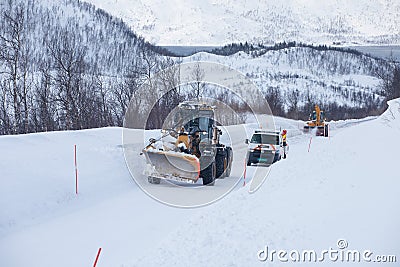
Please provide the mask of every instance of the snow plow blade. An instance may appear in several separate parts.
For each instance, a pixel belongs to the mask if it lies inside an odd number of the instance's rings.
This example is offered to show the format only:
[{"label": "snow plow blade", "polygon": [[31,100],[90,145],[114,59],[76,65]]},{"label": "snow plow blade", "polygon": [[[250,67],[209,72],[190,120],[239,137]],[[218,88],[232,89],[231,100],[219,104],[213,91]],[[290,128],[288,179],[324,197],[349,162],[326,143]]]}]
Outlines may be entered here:
[{"label": "snow plow blade", "polygon": [[315,131],[316,135],[319,135],[321,132],[323,136],[324,130],[324,126],[304,126],[304,133],[307,133]]},{"label": "snow plow blade", "polygon": [[328,136],[328,133],[327,126],[304,126],[303,132],[306,133],[314,132],[315,130],[315,135],[318,136]]},{"label": "snow plow blade", "polygon": [[166,151],[151,149],[147,150],[144,150],[143,153],[145,156],[148,167],[145,172],[146,175],[150,177],[194,183],[198,180],[200,172],[200,161],[196,156],[188,154],[171,151]]}]

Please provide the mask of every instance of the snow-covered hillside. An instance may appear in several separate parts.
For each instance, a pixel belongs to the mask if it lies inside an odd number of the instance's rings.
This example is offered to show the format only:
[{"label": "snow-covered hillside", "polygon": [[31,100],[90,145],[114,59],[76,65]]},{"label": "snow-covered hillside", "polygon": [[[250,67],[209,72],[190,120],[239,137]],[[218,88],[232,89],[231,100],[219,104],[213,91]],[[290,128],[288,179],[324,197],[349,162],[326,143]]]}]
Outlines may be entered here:
[{"label": "snow-covered hillside", "polygon": [[[122,125],[122,118],[134,88],[145,79],[143,70],[146,66],[143,58],[152,58],[153,62],[161,57],[156,52],[161,50],[149,44],[139,37],[122,21],[88,3],[74,0],[28,0],[0,1],[0,134],[22,133],[62,129],[76,129]],[[156,64],[149,64],[154,69]]]},{"label": "snow-covered hillside", "polygon": [[[202,52],[183,59],[183,62],[200,61],[208,61],[223,64],[241,72],[253,81],[266,95],[275,90],[281,95],[286,109],[293,105],[293,101],[297,100],[296,106],[303,106],[308,101],[325,105],[336,103],[341,106],[362,108],[371,104],[377,106],[383,99],[380,85],[381,81],[375,74],[379,72],[386,72],[388,65],[381,61],[367,56],[330,50],[322,51],[316,49],[303,47],[295,47],[273,51],[269,51],[262,55],[254,57],[241,51],[231,56],[220,56]],[[294,93],[298,96],[295,100],[291,99]]]},{"label": "snow-covered hillside", "polygon": [[[112,74],[123,71],[134,62],[145,45],[144,40],[140,38],[125,24],[121,20],[110,15],[102,10],[98,10],[94,6],[84,2],[78,1],[49,0],[31,1],[14,0],[9,2],[0,3],[0,27],[1,45],[5,51],[22,52],[28,66],[36,71],[44,69],[48,65],[53,66],[54,58],[59,50],[72,50],[78,55],[82,55],[86,63],[85,70],[94,73],[98,72]],[[17,21],[20,25],[19,39],[20,45],[15,51],[11,49],[10,39],[15,42],[13,32],[17,17],[23,17],[22,21]],[[5,58],[0,57],[0,73],[3,75]],[[7,14],[11,17],[6,19],[3,14]]]},{"label": "snow-covered hillside", "polygon": [[[245,188],[241,180],[236,189],[217,203],[198,209],[181,209],[169,207],[152,199],[140,190],[130,176],[123,158],[121,128],[107,128],[91,130],[59,132],[0,137],[0,266],[92,266],[99,247],[103,248],[97,266],[265,266],[266,262],[259,262],[256,253],[267,245],[271,249],[323,250],[337,247],[336,243],[341,237],[348,242],[349,249],[370,250],[376,255],[399,255],[400,244],[398,204],[400,200],[400,182],[398,178],[398,152],[400,148],[400,99],[390,101],[389,109],[380,118],[364,121],[347,121],[335,123],[331,130],[331,138],[313,137],[299,132],[300,122],[277,118],[276,124],[289,129],[289,158],[273,165],[267,180],[257,192],[248,195],[251,174],[256,167],[248,167]],[[75,195],[73,149],[75,143],[78,149],[79,195]],[[244,170],[239,168],[229,178],[217,181],[215,189],[224,185],[226,179],[240,179]],[[236,151],[235,164],[243,163],[242,153]],[[378,264],[368,263],[368,266],[394,266],[394,264]],[[137,140],[137,146],[142,148],[143,140]],[[167,190],[171,185],[162,184]],[[140,155],[137,161],[145,161]],[[268,168],[259,167],[267,173]],[[278,261],[271,266],[280,266]]]},{"label": "snow-covered hillside", "polygon": [[253,0],[242,1],[238,0],[214,0],[200,1],[192,0],[188,1],[172,0],[167,1],[157,0],[86,0],[122,19],[132,26],[135,31],[150,41],[160,45],[221,45],[234,42],[243,42],[248,41],[265,44],[291,40],[313,43],[326,43],[339,42],[349,44],[353,43],[400,44],[400,38],[399,28],[400,22],[400,1],[384,0],[378,1],[372,0],[352,1],[340,0],[336,1],[298,0],[283,1],[269,0],[265,1]]}]

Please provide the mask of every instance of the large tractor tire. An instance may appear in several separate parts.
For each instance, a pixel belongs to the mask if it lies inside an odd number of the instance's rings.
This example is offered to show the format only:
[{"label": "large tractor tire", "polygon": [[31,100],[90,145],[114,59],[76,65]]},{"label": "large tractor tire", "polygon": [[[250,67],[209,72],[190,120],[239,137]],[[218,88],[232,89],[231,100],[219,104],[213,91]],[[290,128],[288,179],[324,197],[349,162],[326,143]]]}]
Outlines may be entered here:
[{"label": "large tractor tire", "polygon": [[207,185],[212,186],[215,184],[216,172],[216,164],[214,160],[212,163],[203,170],[201,172],[201,176],[203,180],[203,185]]},{"label": "large tractor tire", "polygon": [[216,177],[217,179],[221,178],[225,178],[225,172],[228,166],[227,150],[222,150],[220,151],[218,151],[215,162],[216,162]]},{"label": "large tractor tire", "polygon": [[227,153],[227,163],[228,161],[227,167],[225,171],[225,176],[228,177],[229,177],[231,172],[232,166],[233,156],[233,152],[231,147],[227,147],[226,151]]},{"label": "large tractor tire", "polygon": [[329,129],[328,125],[325,125],[324,130],[324,136],[327,137],[329,136]]}]

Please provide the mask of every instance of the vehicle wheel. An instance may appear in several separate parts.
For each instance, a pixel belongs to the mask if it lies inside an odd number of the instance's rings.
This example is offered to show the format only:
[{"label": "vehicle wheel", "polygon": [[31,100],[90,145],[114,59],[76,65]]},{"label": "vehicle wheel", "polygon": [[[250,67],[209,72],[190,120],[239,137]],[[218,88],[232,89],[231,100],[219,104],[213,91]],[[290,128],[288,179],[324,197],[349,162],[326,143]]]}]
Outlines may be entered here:
[{"label": "vehicle wheel", "polygon": [[274,163],[280,160],[280,154],[278,153],[276,153],[274,157],[274,159],[272,163]]},{"label": "vehicle wheel", "polygon": [[325,137],[328,137],[329,135],[329,131],[328,133],[329,129],[328,125],[325,125],[325,132],[324,130]]},{"label": "vehicle wheel", "polygon": [[161,180],[160,178],[153,177],[149,176],[148,178],[148,182],[152,184],[160,184]]},{"label": "vehicle wheel", "polygon": [[203,185],[208,185],[212,186],[215,184],[216,170],[216,166],[215,161],[214,161],[201,172],[201,176],[203,180]]},{"label": "vehicle wheel", "polygon": [[218,153],[216,157],[216,178],[224,178],[225,176],[225,171],[227,167],[227,155],[226,150],[218,152]]},{"label": "vehicle wheel", "polygon": [[224,157],[223,168],[223,173],[217,178],[224,179],[225,177],[229,177],[227,175],[227,172],[229,168],[228,157],[226,157],[228,156]]}]

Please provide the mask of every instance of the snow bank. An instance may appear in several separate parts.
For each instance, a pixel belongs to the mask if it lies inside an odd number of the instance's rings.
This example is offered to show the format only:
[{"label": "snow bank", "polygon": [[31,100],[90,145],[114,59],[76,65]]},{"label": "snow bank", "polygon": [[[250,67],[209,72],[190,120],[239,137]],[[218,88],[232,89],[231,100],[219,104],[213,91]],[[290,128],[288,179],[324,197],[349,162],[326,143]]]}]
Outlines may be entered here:
[{"label": "snow bank", "polygon": [[380,119],[389,127],[399,130],[400,130],[400,98],[399,98],[392,100],[388,101],[388,108],[382,115]]}]

